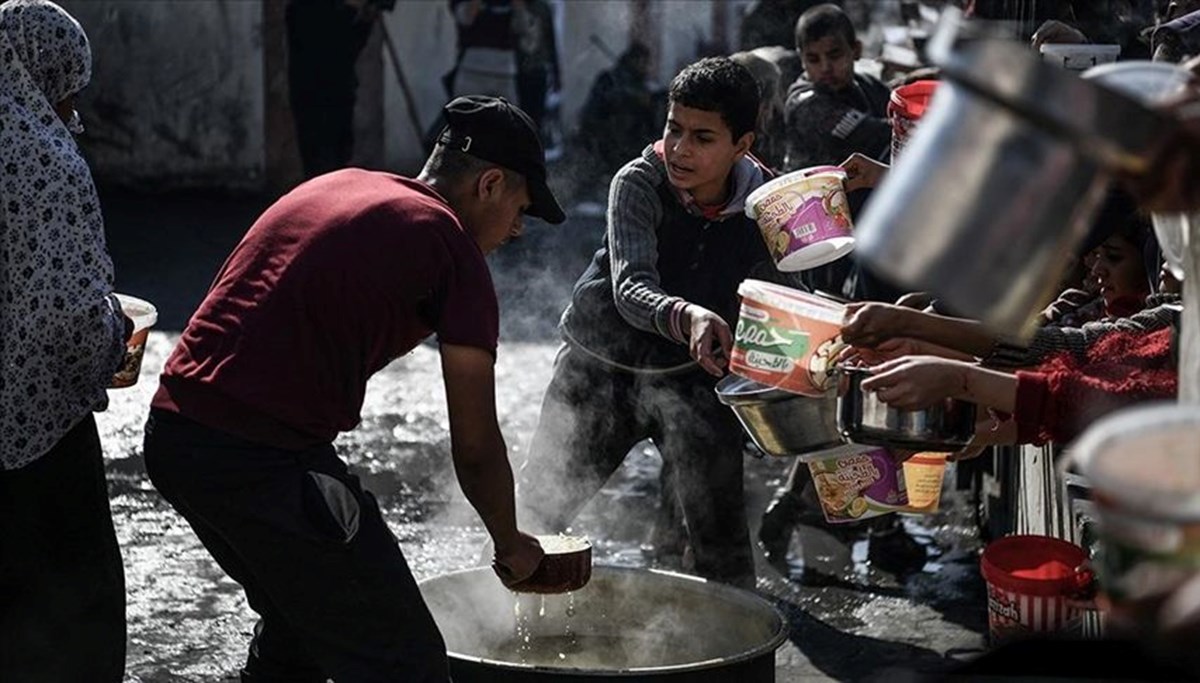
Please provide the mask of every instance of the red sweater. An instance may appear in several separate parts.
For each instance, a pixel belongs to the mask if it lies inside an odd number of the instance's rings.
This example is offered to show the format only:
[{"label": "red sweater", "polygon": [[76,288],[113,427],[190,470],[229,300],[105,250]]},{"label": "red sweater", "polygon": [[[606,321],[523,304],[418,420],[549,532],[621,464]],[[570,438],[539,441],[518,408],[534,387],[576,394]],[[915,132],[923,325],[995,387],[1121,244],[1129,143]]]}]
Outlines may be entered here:
[{"label": "red sweater", "polygon": [[1015,419],[1018,425],[1018,443],[1070,442],[1095,420],[1119,409],[1144,401],[1174,399],[1177,393],[1178,373],[1171,351],[1171,328],[1166,328],[1146,334],[1115,332],[1103,338],[1089,349],[1085,362],[1068,353],[1054,357],[1040,365],[1037,370],[1017,373],[1018,382]]}]

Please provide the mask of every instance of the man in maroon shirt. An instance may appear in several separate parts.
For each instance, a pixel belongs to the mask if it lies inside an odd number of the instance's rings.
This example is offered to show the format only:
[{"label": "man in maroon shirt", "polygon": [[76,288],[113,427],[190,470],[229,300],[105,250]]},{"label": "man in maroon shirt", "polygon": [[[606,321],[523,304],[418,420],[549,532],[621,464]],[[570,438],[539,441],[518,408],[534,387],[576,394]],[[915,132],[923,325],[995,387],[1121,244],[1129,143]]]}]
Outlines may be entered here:
[{"label": "man in maroon shirt", "polygon": [[495,547],[493,565],[504,584],[512,586],[532,575],[543,555],[536,540],[516,527],[512,474],[495,412],[493,365],[498,333],[498,305],[484,255],[521,231],[524,212],[558,224],[565,217],[545,183],[544,153],[532,123],[520,109],[497,97],[463,97],[445,106],[447,125],[417,180],[354,168],[335,171],[302,184],[265,211],[229,257],[166,364],[146,427],[145,458],[151,481],[188,522],[222,568],[244,587],[250,606],[260,615],[242,682],[448,681],[445,645],[376,502],[336,454],[333,438],[357,425],[368,377],[436,332],[440,345],[455,469],[463,492],[482,518]]}]

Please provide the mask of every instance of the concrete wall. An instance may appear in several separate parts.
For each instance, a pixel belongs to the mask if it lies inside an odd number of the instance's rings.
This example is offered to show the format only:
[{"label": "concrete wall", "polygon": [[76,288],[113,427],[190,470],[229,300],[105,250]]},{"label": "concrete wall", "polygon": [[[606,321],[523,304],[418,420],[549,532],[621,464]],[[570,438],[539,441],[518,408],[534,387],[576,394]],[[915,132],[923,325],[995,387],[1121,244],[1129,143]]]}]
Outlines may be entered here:
[{"label": "concrete wall", "polygon": [[97,176],[108,181],[144,187],[209,186],[240,189],[258,189],[263,181],[265,161],[264,118],[264,82],[261,35],[262,6],[260,0],[61,0],[61,4],[80,21],[90,39],[94,60],[92,84],[82,93],[80,107],[87,131],[81,142]]},{"label": "concrete wall", "polygon": [[[560,62],[564,80],[560,112],[564,128],[571,130],[596,75],[613,64],[614,56],[626,49],[638,15],[637,0],[552,0],[558,17]],[[422,128],[429,128],[445,101],[439,78],[452,67],[455,55],[455,25],[444,0],[402,0],[384,21],[400,55],[401,66],[416,102]],[[730,16],[731,41],[736,33],[738,11],[746,3],[717,0],[643,0],[644,13],[648,15],[658,56],[657,80],[664,86],[679,68],[695,59],[701,42],[711,40],[712,5],[721,5]],[[389,58],[384,54],[385,164],[392,168],[410,170],[418,166],[423,156]]]},{"label": "concrete wall", "polygon": [[[82,23],[91,40],[95,67],[92,83],[82,96],[79,107],[88,129],[81,141],[97,176],[104,181],[151,189],[199,186],[252,191],[279,191],[295,183],[297,172],[286,99],[286,54],[281,23],[283,0],[62,0],[62,5]],[[733,45],[744,0],[552,0],[558,13],[560,56],[564,79],[560,114],[564,128],[571,131],[593,80],[627,45],[631,34],[641,33],[657,55],[657,81],[664,86],[679,68],[695,59],[705,43]],[[406,172],[416,171],[424,157],[420,141],[381,33],[368,46],[360,63],[357,164]],[[418,128],[429,129],[445,101],[440,80],[455,58],[455,28],[445,0],[402,0],[383,18],[414,100]],[[711,36],[714,25],[722,28],[725,38]],[[726,15],[723,20],[714,20],[713,5]]]}]

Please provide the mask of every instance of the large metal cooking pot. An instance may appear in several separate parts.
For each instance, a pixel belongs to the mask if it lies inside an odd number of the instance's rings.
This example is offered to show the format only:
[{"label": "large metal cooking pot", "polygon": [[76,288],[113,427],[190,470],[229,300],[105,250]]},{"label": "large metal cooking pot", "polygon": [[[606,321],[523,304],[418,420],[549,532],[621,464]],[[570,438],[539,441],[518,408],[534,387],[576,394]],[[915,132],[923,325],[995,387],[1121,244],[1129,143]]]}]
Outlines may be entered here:
[{"label": "large metal cooking pot", "polygon": [[864,368],[843,367],[838,369],[846,379],[844,393],[838,398],[838,425],[843,437],[853,443],[923,451],[927,450],[941,452],[959,450],[967,445],[974,433],[976,418],[976,406],[972,403],[950,399],[924,410],[902,410],[894,408],[881,401],[875,393],[863,391],[861,382],[870,376],[870,371]]},{"label": "large metal cooking pot", "polygon": [[616,679],[626,683],[673,681],[693,683],[765,683],[775,681],[775,652],[787,637],[786,619],[771,603],[752,592],[679,574],[650,570],[596,566],[587,587],[568,595],[515,595],[504,588],[488,568],[476,568],[434,577],[420,583],[421,591],[445,639],[450,656],[451,673],[456,683],[547,683]]},{"label": "large metal cooking pot", "polygon": [[1112,170],[1140,172],[1168,140],[1175,122],[1133,99],[1043,61],[1024,44],[988,38],[956,43],[960,26],[949,9],[929,45],[929,58],[941,67],[945,78],[903,155],[877,189],[856,225],[856,251],[887,279],[913,289],[933,292],[957,313],[980,319],[1001,332],[1029,331],[1036,314],[1052,296],[1074,248],[1083,240],[1102,200]]},{"label": "large metal cooking pot", "polygon": [[837,423],[837,400],[836,391],[827,392],[825,396],[817,398],[798,395],[731,374],[719,381],[715,389],[720,401],[731,408],[756,446],[765,453],[775,456],[793,456],[826,450],[843,444]]}]

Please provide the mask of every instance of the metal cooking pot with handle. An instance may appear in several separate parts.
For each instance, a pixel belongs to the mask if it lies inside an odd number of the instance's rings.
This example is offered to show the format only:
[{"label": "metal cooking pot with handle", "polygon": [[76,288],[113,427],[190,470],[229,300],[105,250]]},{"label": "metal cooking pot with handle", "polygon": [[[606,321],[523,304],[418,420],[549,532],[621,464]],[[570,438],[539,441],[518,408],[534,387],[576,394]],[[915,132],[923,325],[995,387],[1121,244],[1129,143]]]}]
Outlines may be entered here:
[{"label": "metal cooking pot with handle", "polygon": [[875,192],[863,215],[855,220],[856,253],[886,278],[909,288],[933,292],[958,314],[977,318],[998,331],[1031,333],[1036,315],[1052,297],[1074,250],[1084,239],[1114,172],[1144,172],[1179,124],[1126,95],[1042,61],[1023,44],[993,39],[957,40],[959,25],[952,10],[947,10],[928,48],[933,63],[942,68],[945,77],[906,150]]},{"label": "metal cooking pot with handle", "polygon": [[853,443],[911,450],[952,451],[966,447],[974,433],[977,409],[974,403],[950,399],[924,410],[902,410],[894,408],[881,401],[875,393],[863,391],[861,382],[872,375],[867,368],[843,367],[837,370],[846,378],[845,391],[838,399],[838,424],[841,436]]}]

